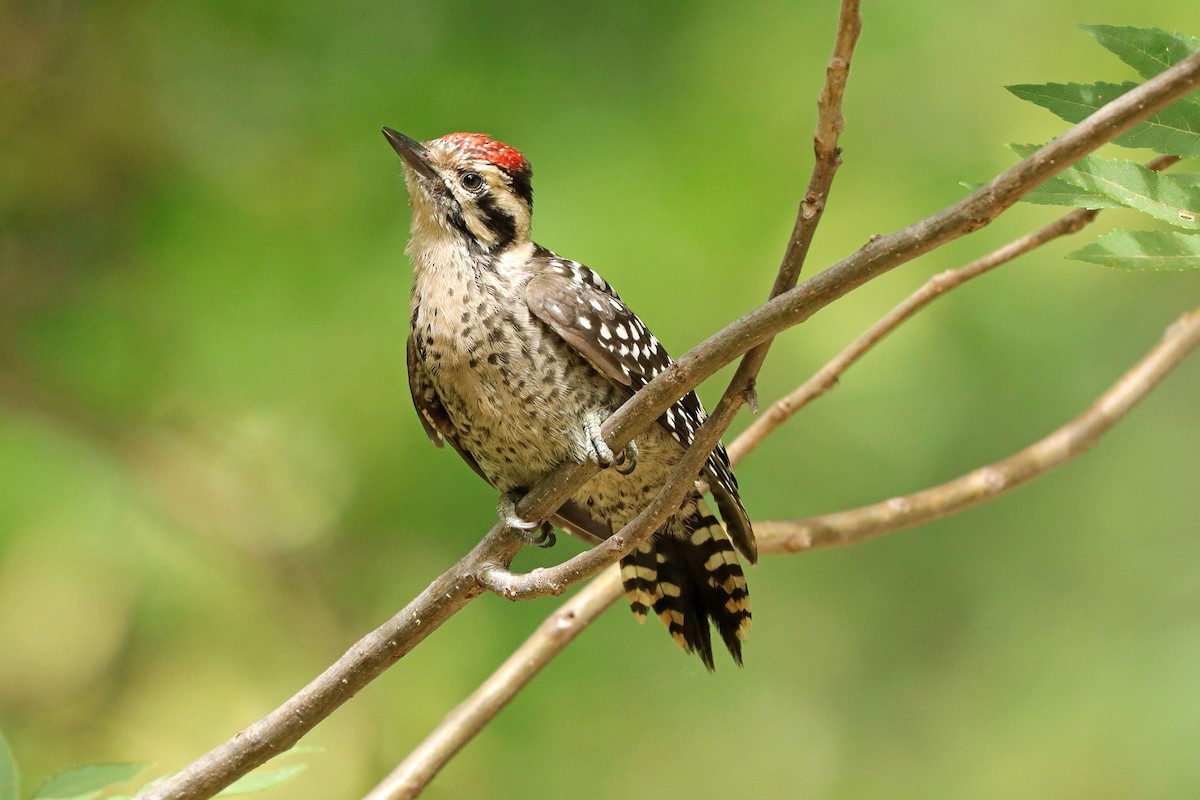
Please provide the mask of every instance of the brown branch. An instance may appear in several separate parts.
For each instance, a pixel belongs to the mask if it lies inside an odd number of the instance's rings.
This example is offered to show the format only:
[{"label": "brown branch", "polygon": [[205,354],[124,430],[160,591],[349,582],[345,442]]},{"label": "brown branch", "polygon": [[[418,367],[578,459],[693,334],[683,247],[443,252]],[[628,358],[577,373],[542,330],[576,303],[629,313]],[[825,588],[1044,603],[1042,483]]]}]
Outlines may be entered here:
[{"label": "brown branch", "polygon": [[946,292],[986,273],[1045,243],[1061,236],[1077,232],[1097,217],[1097,210],[1076,209],[1042,228],[1024,235],[987,255],[966,265],[937,274],[893,308],[796,389],[775,402],[729,445],[730,457],[742,458],[760,445],[766,438],[804,406],[834,388],[843,373],[903,323]]},{"label": "brown branch", "polygon": [[1174,368],[1200,343],[1200,308],[1182,316],[1167,329],[1161,341],[1151,351],[1078,417],[1034,444],[1009,457],[932,488],[864,507],[807,519],[759,524],[764,536],[764,548],[770,552],[794,552],[824,547],[848,545],[931,521],[992,499],[1049,471],[1088,450],[1159,383]]},{"label": "brown branch", "polygon": [[[843,126],[842,103],[854,48],[863,26],[858,0],[842,0],[835,44],[826,69],[826,80],[818,96],[818,119],[814,136],[814,165],[808,186],[797,213],[795,224],[768,299],[777,298],[794,287],[806,259],[817,228],[822,217],[829,191],[841,161],[841,150],[838,143]],[[756,381],[775,337],[771,334],[746,352],[712,413],[712,417],[725,420],[722,429],[727,428],[743,404],[749,404],[753,413],[758,411]],[[748,555],[752,561],[757,559],[757,551]]]},{"label": "brown branch", "polygon": [[[1085,451],[1143,398],[1200,343],[1200,308],[1178,319],[1164,334],[1164,339],[1079,417],[1035,444],[1006,459],[931,489],[869,506],[805,520],[756,523],[762,553],[779,554],[830,546],[842,546],[895,532],[977,505],[1051,470]],[[550,616],[486,682],[452,712],[365,800],[406,800],[417,796],[447,762],[484,728],[585,627],[621,597],[622,588],[617,569],[608,570]]]},{"label": "brown branch", "polygon": [[[744,402],[754,403],[754,384],[770,346],[770,337],[746,354],[720,401],[659,494],[638,516],[610,539],[556,567],[536,570],[522,577],[509,571],[505,562],[478,574],[479,581],[506,598],[519,599],[560,592],[615,562],[652,534],[678,507],[706,459]],[[775,298],[795,286],[825,207],[827,195],[841,161],[838,140],[844,124],[841,109],[853,51],[862,27],[859,0],[842,0],[835,45],[826,70],[826,79],[818,98],[818,119],[814,136],[814,168],[769,297]],[[454,731],[440,740],[436,732],[368,796],[374,798],[416,796],[450,758],[542,668],[516,671],[509,665],[526,663],[521,648],[489,682],[463,704],[438,729]],[[583,627],[618,597],[620,583],[615,567],[560,610],[579,615]],[[536,642],[554,619],[553,615],[532,638]],[[551,637],[564,648],[572,637]]]},{"label": "brown branch", "polygon": [[[486,587],[513,600],[560,593],[566,588],[589,577],[633,550],[676,511],[706,460],[744,402],[753,397],[754,382],[770,347],[770,338],[746,353],[733,378],[701,432],[708,428],[702,443],[699,434],[663,489],[643,511],[612,538],[556,567],[535,570],[527,575],[515,575],[501,565],[479,576]],[[769,297],[775,297],[794,286],[805,259],[825,205],[825,200],[841,160],[837,142],[843,126],[841,105],[853,50],[862,26],[858,0],[843,0],[834,50],[826,70],[826,81],[818,98],[818,119],[814,141],[815,161],[808,188],[797,213],[795,224]]]},{"label": "brown branch", "polygon": [[[676,399],[729,362],[789,327],[800,324],[822,308],[866,282],[933,249],[987,225],[1027,193],[1089,153],[1200,86],[1200,54],[1193,54],[1145,83],[1116,98],[1058,137],[962,200],[929,217],[892,234],[875,237],[857,252],[745,315],[692,349],[640,390],[602,425],[605,441],[617,452],[663,413]],[[554,470],[525,496],[517,511],[525,519],[546,518],[596,471],[595,465],[565,465]]]},{"label": "brown branch", "polygon": [[[986,225],[1026,193],[1088,153],[1200,86],[1200,54],[1193,55],[1111,102],[1059,137],[963,200],[926,219],[893,234],[875,238],[856,253],[751,312],[697,346],[643,388],[602,426],[606,442],[616,451],[661,415],[675,400],[724,365],[790,326],[799,324],[821,308],[869,280],[936,247]],[[520,544],[496,527],[473,552],[445,573],[393,619],[355,645],[334,665],[286,703],[182,771],[140,796],[146,800],[208,797],[292,744],[422,639],[480,591],[477,573],[511,560]],[[567,497],[596,472],[596,466],[587,463],[559,467],[532,489],[518,506],[518,513],[525,519],[548,519]],[[712,416],[714,423],[726,418],[722,401]]]},{"label": "brown branch", "polygon": [[[777,401],[733,441],[728,449],[732,460],[737,462],[760,445],[765,438],[803,407],[835,387],[840,376],[871,349],[919,311],[947,292],[1061,236],[1077,233],[1096,219],[1101,209],[1080,209],[1072,211],[1039,229],[1029,233],[966,265],[937,274],[906,298],[849,345],[798,388]],[[1150,170],[1161,171],[1177,163],[1181,159],[1176,156],[1158,156],[1146,165]]]},{"label": "brown branch", "polygon": [[473,574],[483,565],[515,554],[521,545],[497,524],[471,552],[432,583],[393,618],[355,643],[341,658],[276,710],[249,726],[179,772],[138,796],[140,800],[186,800],[210,797],[246,773],[292,747],[307,732],[403,656],[482,591]]},{"label": "brown branch", "polygon": [[398,800],[416,797],[448,761],[453,757],[525,687],[548,663],[621,596],[622,591],[619,571],[615,566],[609,568],[548,617],[524,643],[474,692],[446,717],[433,733],[414,750],[374,789],[366,796],[365,800]]}]

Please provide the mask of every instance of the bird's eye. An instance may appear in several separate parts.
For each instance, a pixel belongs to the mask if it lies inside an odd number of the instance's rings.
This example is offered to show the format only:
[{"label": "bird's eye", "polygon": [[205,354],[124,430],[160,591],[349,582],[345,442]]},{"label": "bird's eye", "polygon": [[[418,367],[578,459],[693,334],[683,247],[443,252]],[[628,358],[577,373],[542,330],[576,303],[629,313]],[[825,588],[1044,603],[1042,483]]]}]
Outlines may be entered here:
[{"label": "bird's eye", "polygon": [[470,191],[478,190],[483,184],[483,178],[479,173],[473,172],[467,172],[460,177],[460,182],[463,187]]}]

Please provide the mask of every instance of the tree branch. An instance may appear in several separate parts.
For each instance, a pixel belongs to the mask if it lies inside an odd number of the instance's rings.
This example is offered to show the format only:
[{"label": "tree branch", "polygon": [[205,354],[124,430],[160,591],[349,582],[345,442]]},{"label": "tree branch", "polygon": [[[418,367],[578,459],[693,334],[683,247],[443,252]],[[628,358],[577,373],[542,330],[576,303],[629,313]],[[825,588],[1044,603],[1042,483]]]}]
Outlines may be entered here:
[{"label": "tree branch", "polygon": [[[499,567],[479,576],[487,588],[514,600],[561,593],[565,588],[591,576],[633,550],[676,511],[708,457],[744,402],[753,397],[753,387],[772,340],[768,339],[746,353],[726,391],[672,476],[650,505],[612,538],[554,568],[538,569],[523,577]],[[802,267],[825,205],[825,200],[841,160],[837,141],[843,127],[841,106],[854,48],[862,26],[858,0],[842,0],[834,50],[826,70],[826,80],[818,97],[818,120],[814,137],[815,162],[809,184],[769,297],[775,297],[794,286]]]},{"label": "tree branch", "polygon": [[[702,342],[652,380],[605,422],[601,429],[606,442],[616,451],[663,413],[676,399],[729,362],[785,329],[801,323],[822,308],[866,282],[933,249],[987,225],[1026,194],[1073,163],[1200,86],[1200,54],[1193,54],[1145,83],[1116,98],[1058,137],[962,200],[929,217],[892,234],[875,237],[855,253],[749,313]],[[546,518],[597,470],[594,464],[559,466],[528,493],[517,508],[524,519]]]},{"label": "tree branch", "polygon": [[[765,521],[757,523],[761,553],[780,554],[832,546],[844,546],[898,531],[980,504],[1039,476],[1083,453],[1139,402],[1200,343],[1200,308],[1179,318],[1165,333],[1162,341],[1081,415],[1035,444],[1003,460],[934,488],[860,508],[798,521]],[[484,684],[455,709],[365,800],[405,800],[416,797],[449,760],[483,729],[511,700],[591,622],[621,597],[622,588],[618,571],[612,567],[553,613]]]},{"label": "tree branch", "polygon": [[472,739],[556,656],[602,613],[621,597],[622,589],[619,568],[611,566],[549,616],[536,630],[484,683],[445,718],[442,723],[377,786],[366,796],[365,800],[396,800],[414,798],[428,785],[445,764]]},{"label": "tree branch", "polygon": [[[1042,182],[1200,85],[1200,57],[1197,53],[1108,104],[1055,140],[961,201],[924,220],[895,233],[873,239],[857,252],[738,320],[692,350],[648,384],[602,426],[606,442],[617,451],[664,412],[675,400],[727,363],[871,279],[934,248],[985,225]],[[363,638],[329,669],[281,707],[140,797],[158,800],[208,797],[289,746],[409,650],[480,591],[478,573],[510,561],[520,543],[497,527],[465,558],[449,570],[380,629]],[[525,496],[517,510],[526,519],[548,519],[568,496],[597,470],[589,464],[560,466]],[[725,399],[713,413],[711,432],[728,415],[721,409]]]},{"label": "tree branch", "polygon": [[991,499],[1047,472],[1090,449],[1200,343],[1200,308],[1181,316],[1167,329],[1161,341],[1151,351],[1078,417],[1038,442],[1005,459],[977,469],[947,483],[905,496],[850,510],[808,519],[762,523],[769,552],[793,552],[831,546],[844,546],[932,521]]},{"label": "tree branch", "polygon": [[[761,444],[763,440],[803,407],[833,388],[841,375],[871,349],[919,311],[947,292],[1059,237],[1076,233],[1095,220],[1101,209],[1080,209],[1071,211],[1039,229],[1029,233],[966,265],[937,274],[897,305],[799,387],[776,402],[729,446],[730,457],[735,463]],[[1181,159],[1176,156],[1158,156],[1146,165],[1150,170],[1161,171],[1177,163]]]}]

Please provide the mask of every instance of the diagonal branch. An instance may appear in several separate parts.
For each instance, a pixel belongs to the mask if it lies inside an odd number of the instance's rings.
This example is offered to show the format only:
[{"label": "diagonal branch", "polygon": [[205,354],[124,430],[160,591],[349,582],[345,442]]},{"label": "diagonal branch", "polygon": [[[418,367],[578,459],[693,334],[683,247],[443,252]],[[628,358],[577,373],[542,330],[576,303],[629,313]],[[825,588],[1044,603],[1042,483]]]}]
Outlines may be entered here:
[{"label": "diagonal branch", "polygon": [[1114,424],[1127,414],[1200,343],[1200,307],[1180,317],[1166,331],[1158,344],[1079,416],[1041,440],[1011,456],[935,487],[864,507],[807,519],[761,524],[765,537],[764,548],[770,552],[794,552],[824,547],[849,545],[928,522],[992,499],[1051,470],[1091,448]]},{"label": "diagonal branch", "polygon": [[[1035,444],[1003,460],[936,487],[869,506],[805,520],[757,523],[761,552],[775,554],[851,544],[898,531],[980,504],[1043,474],[1087,450],[1142,399],[1200,343],[1200,308],[1181,317],[1167,330],[1161,342],[1081,415]],[[610,568],[557,610],[473,693],[448,716],[365,800],[406,800],[417,796],[442,767],[487,725],[549,662],[566,648],[584,628],[620,598],[622,589],[618,570]]]},{"label": "diagonal branch", "polygon": [[[875,237],[855,253],[749,313],[702,342],[640,390],[602,425],[605,440],[615,451],[623,448],[636,434],[654,421],[677,399],[727,363],[788,327],[800,324],[822,308],[866,282],[933,249],[987,225],[1026,194],[1088,154],[1200,86],[1200,52],[1182,60],[1149,81],[1114,99],[1054,140],[958,202],[929,217],[892,234]],[[525,519],[547,518],[597,470],[593,464],[559,466],[530,491],[518,506],[518,513]]]},{"label": "diagonal branch", "polygon": [[[1095,220],[1101,210],[1079,208],[1042,227],[1029,233],[966,265],[937,274],[902,301],[798,388],[777,401],[759,418],[752,423],[729,447],[730,458],[736,462],[760,445],[764,439],[803,407],[833,388],[842,374],[877,344],[922,309],[947,292],[1057,238],[1077,232]],[[1181,160],[1175,156],[1159,156],[1149,162],[1147,168],[1160,172]]]},{"label": "diagonal branch", "polygon": [[[623,448],[638,432],[653,423],[673,402],[717,369],[871,279],[926,252],[985,225],[1042,182],[1176,100],[1200,86],[1200,54],[1195,54],[1109,103],[1056,139],[961,201],[901,231],[874,239],[854,254],[749,313],[697,346],[643,388],[603,425],[604,438],[615,451]],[[472,553],[445,573],[393,619],[352,647],[336,664],[276,710],[217,747],[189,767],[140,796],[146,800],[206,798],[288,747],[415,645],[480,591],[477,573],[487,565],[509,562],[520,544],[495,527]],[[563,465],[544,479],[519,503],[518,514],[527,519],[548,519],[572,492],[596,472],[594,464]],[[725,417],[719,405],[712,419]]]},{"label": "diagonal branch", "polygon": [[408,800],[417,796],[452,758],[472,739],[552,660],[601,614],[621,597],[622,589],[619,568],[611,566],[549,616],[523,644],[477,689],[446,717],[430,735],[415,749],[379,784],[363,800]]},{"label": "diagonal branch", "polygon": [[[539,569],[525,576],[514,575],[501,565],[479,576],[483,585],[512,600],[561,593],[565,588],[589,577],[630,552],[660,527],[677,509],[724,431],[728,428],[743,402],[753,397],[753,386],[770,346],[770,338],[747,352],[724,394],[663,489],[637,517],[610,539],[556,567]],[[794,286],[825,207],[825,200],[841,160],[837,142],[843,126],[841,105],[853,50],[862,26],[858,0],[843,0],[834,50],[826,70],[826,81],[818,97],[818,119],[814,141],[815,162],[810,181],[769,297],[775,297]]]}]

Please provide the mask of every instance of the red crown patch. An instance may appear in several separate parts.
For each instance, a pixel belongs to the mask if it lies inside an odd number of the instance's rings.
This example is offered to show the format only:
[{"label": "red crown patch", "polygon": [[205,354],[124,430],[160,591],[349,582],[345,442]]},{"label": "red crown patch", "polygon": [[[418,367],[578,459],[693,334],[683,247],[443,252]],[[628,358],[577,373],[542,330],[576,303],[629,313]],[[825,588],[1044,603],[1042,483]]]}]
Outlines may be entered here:
[{"label": "red crown patch", "polygon": [[457,148],[473,157],[480,157],[512,174],[531,170],[529,164],[521,152],[515,148],[492,139],[483,133],[460,133],[444,135],[440,140],[453,144]]}]

